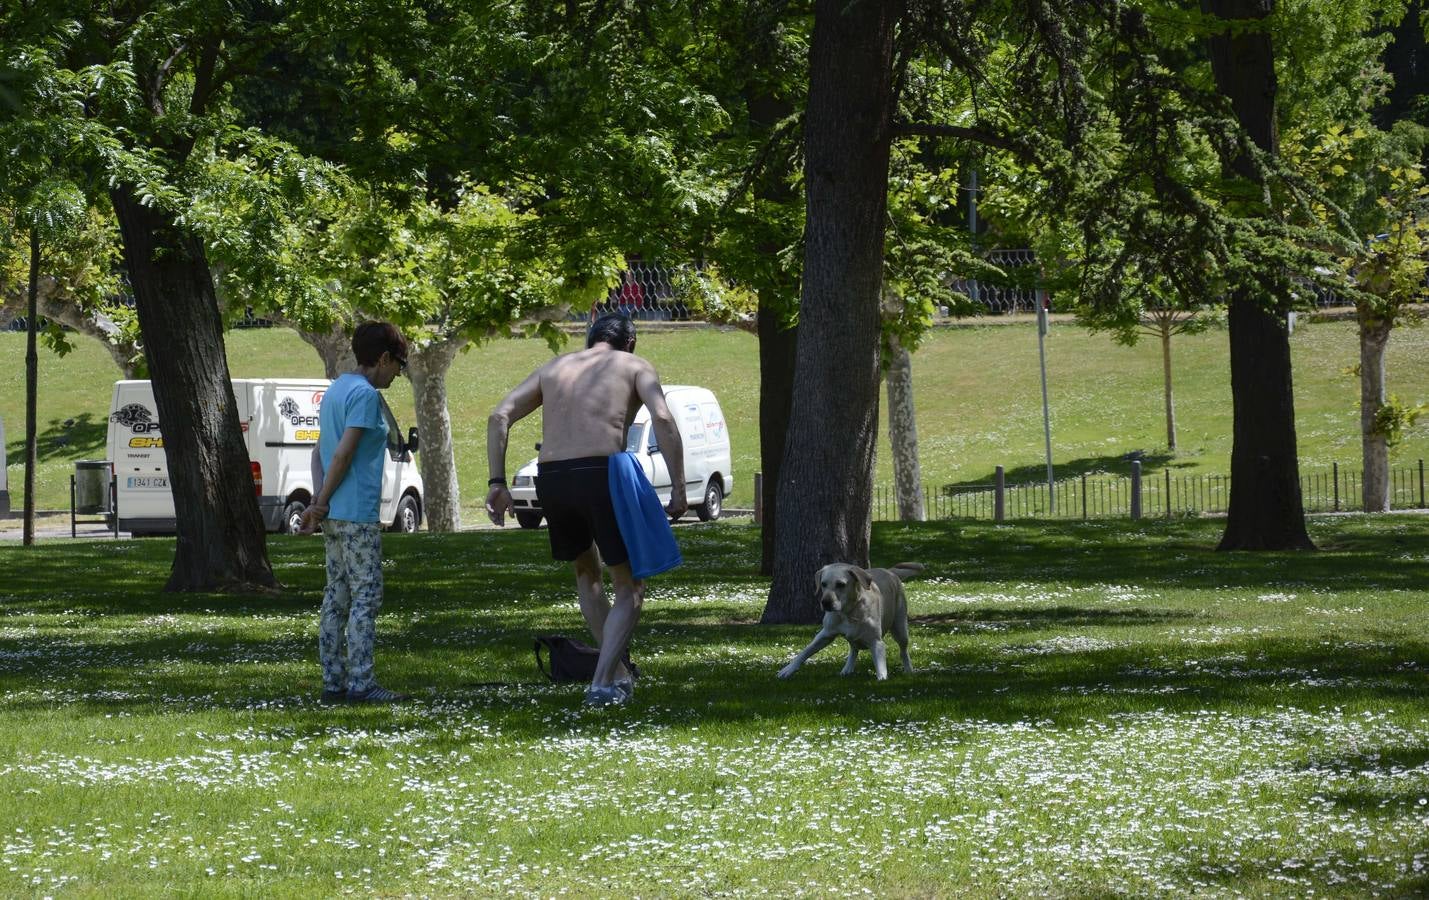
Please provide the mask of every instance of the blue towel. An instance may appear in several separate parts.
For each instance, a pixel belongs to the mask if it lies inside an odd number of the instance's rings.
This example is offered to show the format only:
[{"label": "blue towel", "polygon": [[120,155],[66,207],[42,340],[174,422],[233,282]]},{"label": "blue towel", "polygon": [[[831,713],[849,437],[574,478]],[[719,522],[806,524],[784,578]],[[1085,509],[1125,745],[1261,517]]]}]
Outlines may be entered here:
[{"label": "blue towel", "polygon": [[655,492],[634,454],[622,452],[610,455],[608,470],[608,483],[616,520],[628,552],[633,576],[640,580],[664,572],[681,564],[682,560],[668,517]]}]

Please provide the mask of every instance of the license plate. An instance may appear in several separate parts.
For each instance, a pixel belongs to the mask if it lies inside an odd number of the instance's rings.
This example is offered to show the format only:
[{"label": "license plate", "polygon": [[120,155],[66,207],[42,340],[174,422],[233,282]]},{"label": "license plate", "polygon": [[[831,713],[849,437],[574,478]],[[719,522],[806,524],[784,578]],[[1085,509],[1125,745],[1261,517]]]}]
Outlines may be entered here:
[{"label": "license plate", "polygon": [[129,489],[142,490],[166,490],[170,487],[166,476],[128,476],[126,484]]}]

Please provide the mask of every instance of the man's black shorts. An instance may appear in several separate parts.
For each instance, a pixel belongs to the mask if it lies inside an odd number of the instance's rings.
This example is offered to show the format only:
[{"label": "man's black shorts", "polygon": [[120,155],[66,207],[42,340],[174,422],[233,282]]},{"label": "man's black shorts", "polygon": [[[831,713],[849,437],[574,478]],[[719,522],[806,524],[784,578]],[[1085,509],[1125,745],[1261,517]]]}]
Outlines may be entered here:
[{"label": "man's black shorts", "polygon": [[588,457],[539,463],[535,482],[537,497],[547,522],[553,559],[570,562],[587,550],[594,540],[606,565],[616,565],[628,562],[629,556],[617,523],[609,490],[608,457]]}]

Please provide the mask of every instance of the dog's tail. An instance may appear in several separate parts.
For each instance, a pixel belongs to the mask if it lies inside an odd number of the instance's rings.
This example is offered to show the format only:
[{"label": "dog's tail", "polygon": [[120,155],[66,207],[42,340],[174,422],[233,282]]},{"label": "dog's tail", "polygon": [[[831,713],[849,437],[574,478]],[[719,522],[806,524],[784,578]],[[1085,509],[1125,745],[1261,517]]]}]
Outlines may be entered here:
[{"label": "dog's tail", "polygon": [[925,567],[921,564],[914,562],[901,562],[889,568],[892,573],[898,577],[900,581],[906,581],[916,576],[923,571]]}]

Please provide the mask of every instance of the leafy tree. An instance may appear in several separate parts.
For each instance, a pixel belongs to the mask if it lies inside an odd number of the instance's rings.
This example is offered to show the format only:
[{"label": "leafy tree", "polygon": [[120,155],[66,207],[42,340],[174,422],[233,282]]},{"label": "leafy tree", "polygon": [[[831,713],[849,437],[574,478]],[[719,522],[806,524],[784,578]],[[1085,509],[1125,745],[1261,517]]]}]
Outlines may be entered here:
[{"label": "leafy tree", "polygon": [[[48,323],[40,338],[61,357],[72,348],[72,331],[97,340],[105,348],[125,378],[144,378],[145,369],[137,321],[132,308],[121,302],[118,272],[118,241],[112,213],[91,206],[81,218],[48,241],[37,283],[36,307],[41,320]],[[28,305],[28,251],[24,232],[14,229],[0,229],[0,310],[9,315],[24,315]],[[0,212],[6,222],[14,221],[15,215]]]},{"label": "leafy tree", "polygon": [[[1360,359],[1354,370],[1360,382],[1360,416],[1363,504],[1367,512],[1384,512],[1390,508],[1389,452],[1407,426],[1411,426],[1423,407],[1403,403],[1387,393],[1385,353],[1393,329],[1402,322],[1418,323],[1411,309],[1429,297],[1426,263],[1429,259],[1429,193],[1419,164],[1406,161],[1417,156],[1426,136],[1419,128],[1410,129],[1409,141],[1396,141],[1362,128],[1349,133],[1337,127],[1324,134],[1306,158],[1329,169],[1322,174],[1356,182],[1361,196],[1352,213],[1364,236],[1337,259],[1344,282],[1338,289],[1354,302],[1358,327]],[[1363,169],[1362,160],[1372,170],[1359,179],[1349,178],[1352,167]]]},{"label": "leafy tree", "polygon": [[[7,148],[8,163],[0,177],[0,209],[7,213],[0,225],[0,248],[12,250],[23,235],[27,326],[26,349],[26,399],[23,545],[32,546],[34,539],[37,392],[39,375],[37,345],[40,283],[45,246],[74,244],[64,236],[77,230],[86,217],[87,199],[71,177],[74,171],[61,162],[73,131],[65,127],[63,104],[54,102],[55,69],[44,47],[25,44],[19,53],[5,55],[6,65],[0,71],[0,82],[14,88],[0,93],[0,103],[6,114],[0,120],[0,143]],[[0,25],[8,25],[13,12],[0,19]],[[26,103],[32,97],[40,102]]]},{"label": "leafy tree", "polygon": [[340,237],[354,246],[336,283],[344,285],[352,308],[400,321],[413,340],[408,369],[416,400],[416,412],[425,447],[420,457],[426,493],[427,527],[440,532],[460,530],[459,494],[446,396],[446,374],[457,353],[475,342],[520,331],[541,333],[554,348],[564,339],[551,322],[565,317],[574,302],[593,293],[585,284],[569,289],[543,260],[527,256],[520,235],[535,213],[517,213],[507,201],[473,185],[460,191],[454,208],[445,210],[432,203],[413,202],[402,215],[380,203],[364,209],[356,221],[346,223]]},{"label": "leafy tree", "polygon": [[[1412,79],[1412,52],[1407,60],[1393,48],[1424,43],[1414,4],[1352,4],[1324,19],[1319,31],[1344,69],[1326,94],[1308,106],[1320,115],[1308,116],[1287,134],[1286,157],[1303,178],[1319,187],[1325,199],[1311,206],[1314,217],[1327,224],[1346,219],[1351,239],[1338,253],[1334,270],[1341,278],[1334,290],[1355,304],[1358,323],[1363,503],[1367,512],[1389,509],[1389,450],[1403,427],[1412,422],[1419,409],[1387,395],[1385,352],[1393,328],[1405,319],[1412,304],[1426,297],[1425,255],[1429,229],[1429,190],[1424,187],[1419,160],[1429,142],[1429,130],[1414,120],[1417,90]],[[1411,29],[1394,24],[1399,15],[1410,20]]]},{"label": "leafy tree", "polygon": [[[444,375],[455,354],[485,340],[519,331],[543,333],[555,348],[565,338],[549,322],[590,306],[615,277],[623,251],[657,252],[689,213],[710,198],[705,176],[686,154],[698,137],[720,123],[718,109],[689,85],[671,51],[676,22],[662,8],[434,3],[375,27],[363,18],[344,19],[299,54],[274,53],[269,60],[290,76],[282,85],[263,82],[237,99],[270,132],[339,168],[357,199],[353,213],[300,202],[290,209],[275,246],[289,246],[311,276],[296,282],[281,277],[282,266],[254,259],[240,281],[277,285],[278,293],[257,301],[285,321],[297,323],[312,343],[331,347],[346,320],[377,313],[402,323],[416,340],[410,367],[424,449],[421,458],[429,494],[428,525],[439,530],[459,527],[457,487],[445,407]],[[327,119],[320,111],[341,97],[342,115]]]},{"label": "leafy tree", "polygon": [[233,404],[219,317],[201,231],[188,203],[204,175],[204,160],[241,148],[227,142],[232,115],[224,100],[229,84],[246,73],[254,48],[269,44],[277,8],[207,2],[135,3],[113,10],[69,1],[8,6],[2,49],[38,61],[17,94],[28,118],[49,111],[67,139],[67,154],[87,174],[89,183],[106,191],[119,225],[124,265],[134,293],[176,498],[178,541],[169,590],[206,590],[223,587],[274,587],[249,473],[246,450]]}]

